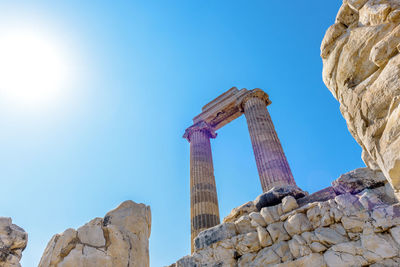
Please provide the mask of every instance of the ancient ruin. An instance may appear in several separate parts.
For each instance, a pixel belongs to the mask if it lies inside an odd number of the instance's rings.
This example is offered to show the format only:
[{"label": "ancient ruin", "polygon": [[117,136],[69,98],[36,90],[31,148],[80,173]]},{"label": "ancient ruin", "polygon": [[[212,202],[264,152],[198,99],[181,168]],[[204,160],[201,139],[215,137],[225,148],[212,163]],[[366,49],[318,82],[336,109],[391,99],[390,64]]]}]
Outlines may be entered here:
[{"label": "ancient ruin", "polygon": [[251,90],[243,89],[239,90],[233,87],[203,107],[202,112],[193,119],[193,125],[186,129],[184,136],[190,143],[190,181],[191,203],[191,246],[193,251],[193,240],[200,232],[220,223],[218,203],[211,150],[210,138],[216,138],[216,131],[225,125],[244,114],[246,118],[254,153],[263,192],[277,186],[283,186],[296,185],[288,163],[267,108],[271,102],[267,93],[258,88]]}]

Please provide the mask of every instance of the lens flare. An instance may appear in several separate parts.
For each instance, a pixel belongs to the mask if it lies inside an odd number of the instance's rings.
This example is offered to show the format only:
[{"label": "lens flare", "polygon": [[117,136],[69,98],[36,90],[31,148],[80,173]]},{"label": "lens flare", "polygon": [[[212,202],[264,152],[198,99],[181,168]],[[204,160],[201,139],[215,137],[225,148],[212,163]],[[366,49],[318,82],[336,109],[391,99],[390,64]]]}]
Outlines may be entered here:
[{"label": "lens flare", "polygon": [[65,57],[56,44],[49,38],[35,31],[23,30],[15,30],[7,32],[0,32],[0,94],[1,100],[9,105],[21,105],[25,107],[42,107],[60,97],[68,79],[68,70]]}]

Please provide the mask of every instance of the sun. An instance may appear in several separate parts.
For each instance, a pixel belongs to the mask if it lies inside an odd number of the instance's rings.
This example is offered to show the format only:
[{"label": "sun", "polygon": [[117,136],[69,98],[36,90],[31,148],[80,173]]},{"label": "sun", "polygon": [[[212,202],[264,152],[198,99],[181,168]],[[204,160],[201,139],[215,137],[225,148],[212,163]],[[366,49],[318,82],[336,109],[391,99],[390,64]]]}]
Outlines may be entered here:
[{"label": "sun", "polygon": [[67,61],[59,45],[46,35],[34,30],[14,30],[12,31],[0,31],[0,96],[5,103],[12,105],[18,104],[24,107],[41,107],[59,98],[66,85],[68,78],[68,74]]}]

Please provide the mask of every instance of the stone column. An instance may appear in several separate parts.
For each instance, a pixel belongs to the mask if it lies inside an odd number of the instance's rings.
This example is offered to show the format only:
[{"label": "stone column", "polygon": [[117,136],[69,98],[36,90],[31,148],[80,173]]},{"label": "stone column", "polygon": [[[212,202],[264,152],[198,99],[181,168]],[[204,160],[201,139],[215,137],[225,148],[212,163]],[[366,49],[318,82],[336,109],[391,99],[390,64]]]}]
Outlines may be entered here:
[{"label": "stone column", "polygon": [[296,185],[291,171],[282,147],[267,109],[267,105],[271,103],[267,94],[260,89],[255,89],[250,91],[245,97],[240,100],[239,105],[240,109],[244,112],[247,122],[256,162],[259,175],[263,191],[265,192],[275,186],[279,186]]},{"label": "stone column", "polygon": [[190,183],[191,205],[191,250],[193,253],[194,245],[194,238],[202,231],[220,223],[218,203],[216,188],[211,149],[210,138],[215,138],[216,134],[212,128],[205,122],[200,122],[188,128],[183,137],[187,139],[190,143]]}]

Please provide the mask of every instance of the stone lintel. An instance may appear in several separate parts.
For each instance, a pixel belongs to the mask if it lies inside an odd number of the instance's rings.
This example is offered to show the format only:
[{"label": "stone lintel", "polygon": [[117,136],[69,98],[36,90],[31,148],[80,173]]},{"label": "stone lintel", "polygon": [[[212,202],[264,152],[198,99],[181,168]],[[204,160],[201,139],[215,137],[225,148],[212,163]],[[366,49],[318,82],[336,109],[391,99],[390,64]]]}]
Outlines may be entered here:
[{"label": "stone lintel", "polygon": [[230,89],[207,104],[202,108],[202,113],[193,118],[194,125],[201,122],[205,122],[212,127],[215,131],[221,128],[225,125],[237,118],[241,116],[243,112],[243,105],[248,99],[252,97],[256,97],[261,99],[265,101],[267,105],[271,104],[268,94],[261,90],[257,88],[252,90],[248,90],[245,88],[239,90],[235,86]]},{"label": "stone lintel", "polygon": [[247,89],[238,90],[235,86],[229,90],[216,98],[202,108],[202,113],[201,113],[193,119],[194,124],[203,121],[207,122],[215,131],[242,115],[242,113],[237,105],[237,101],[244,96],[249,92]]}]

